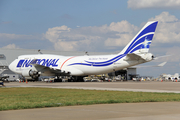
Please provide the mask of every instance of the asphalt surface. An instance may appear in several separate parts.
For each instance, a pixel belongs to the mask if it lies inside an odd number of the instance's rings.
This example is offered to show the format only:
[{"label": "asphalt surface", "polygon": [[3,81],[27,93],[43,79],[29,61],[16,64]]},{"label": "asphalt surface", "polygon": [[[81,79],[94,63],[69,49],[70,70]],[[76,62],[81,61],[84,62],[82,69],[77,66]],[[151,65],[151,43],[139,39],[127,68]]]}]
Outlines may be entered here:
[{"label": "asphalt surface", "polygon": [[107,90],[124,91],[133,91],[138,92],[136,91],[143,92],[158,92],[175,93],[180,93],[180,82],[158,82],[148,81],[138,82],[134,82],[130,81],[132,82],[70,82],[54,83],[36,82],[21,83],[15,82],[5,83],[5,86],[8,87],[38,87],[55,88],[59,88],[76,89],[81,89],[98,90]]},{"label": "asphalt surface", "polygon": [[[93,105],[83,106],[76,106],[60,107],[50,108],[32,109],[18,110],[0,111],[0,120],[50,120],[48,119],[57,120],[133,120],[157,120],[161,119],[166,120],[179,120],[180,116],[180,102],[153,102],[149,103],[132,103],[110,104]],[[16,82],[12,83],[5,83],[6,87],[37,87],[60,88],[83,89],[106,90],[129,91],[133,91],[154,92],[167,92],[180,93],[180,82],[98,82],[90,83],[92,82],[86,83],[43,83],[39,82],[19,83]]]}]

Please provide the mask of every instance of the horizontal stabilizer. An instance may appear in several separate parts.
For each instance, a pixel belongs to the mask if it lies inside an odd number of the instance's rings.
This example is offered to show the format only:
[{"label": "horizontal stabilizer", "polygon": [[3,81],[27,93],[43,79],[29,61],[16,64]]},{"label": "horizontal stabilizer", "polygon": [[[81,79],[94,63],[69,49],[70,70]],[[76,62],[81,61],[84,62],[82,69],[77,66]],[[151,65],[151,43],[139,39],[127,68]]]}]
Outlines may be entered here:
[{"label": "horizontal stabilizer", "polygon": [[127,54],[125,59],[123,60],[127,61],[140,60],[144,60],[140,55],[133,53],[129,53],[131,54]]}]

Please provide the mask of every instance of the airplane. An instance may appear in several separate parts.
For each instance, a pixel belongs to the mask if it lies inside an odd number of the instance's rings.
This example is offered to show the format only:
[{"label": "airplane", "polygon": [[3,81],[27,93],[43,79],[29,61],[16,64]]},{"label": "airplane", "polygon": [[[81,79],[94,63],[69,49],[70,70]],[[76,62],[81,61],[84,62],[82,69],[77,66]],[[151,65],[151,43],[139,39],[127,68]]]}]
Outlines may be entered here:
[{"label": "airplane", "polygon": [[148,52],[153,38],[158,21],[148,21],[144,26],[137,34],[125,47],[120,53],[112,55],[96,55],[90,56],[92,55],[80,56],[64,56],[48,54],[23,55],[19,56],[18,55],[18,59],[16,59],[9,65],[9,69],[14,72],[20,74],[26,78],[27,79],[32,79],[37,80],[41,76],[55,76],[59,78],[61,76],[69,76],[69,82],[72,81],[79,81],[77,80],[83,81],[83,77],[89,75],[95,75],[113,72],[119,70],[140,64],[152,61],[155,58],[153,54]]}]

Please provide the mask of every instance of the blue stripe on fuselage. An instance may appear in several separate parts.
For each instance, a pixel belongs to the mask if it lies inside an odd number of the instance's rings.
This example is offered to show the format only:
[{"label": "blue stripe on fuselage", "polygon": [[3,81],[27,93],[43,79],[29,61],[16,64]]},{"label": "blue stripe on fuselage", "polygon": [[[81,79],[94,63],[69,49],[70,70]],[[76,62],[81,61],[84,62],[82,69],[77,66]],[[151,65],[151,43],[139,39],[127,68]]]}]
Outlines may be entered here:
[{"label": "blue stripe on fuselage", "polygon": [[108,66],[116,62],[125,56],[127,55],[123,54],[121,55],[119,55],[109,60],[102,62],[96,62],[84,61],[87,63],[73,63],[68,65],[68,66],[79,65],[89,66],[100,67]]}]

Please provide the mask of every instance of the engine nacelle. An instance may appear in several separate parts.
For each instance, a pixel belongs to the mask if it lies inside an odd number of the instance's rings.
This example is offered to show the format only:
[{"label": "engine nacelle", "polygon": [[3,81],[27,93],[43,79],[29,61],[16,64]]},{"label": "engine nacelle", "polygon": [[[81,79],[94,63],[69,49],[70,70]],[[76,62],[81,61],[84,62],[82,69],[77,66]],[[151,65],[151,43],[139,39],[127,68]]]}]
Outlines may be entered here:
[{"label": "engine nacelle", "polygon": [[33,78],[34,79],[39,77],[41,73],[37,71],[31,69],[27,69],[22,71],[22,75],[26,78],[29,79]]}]

